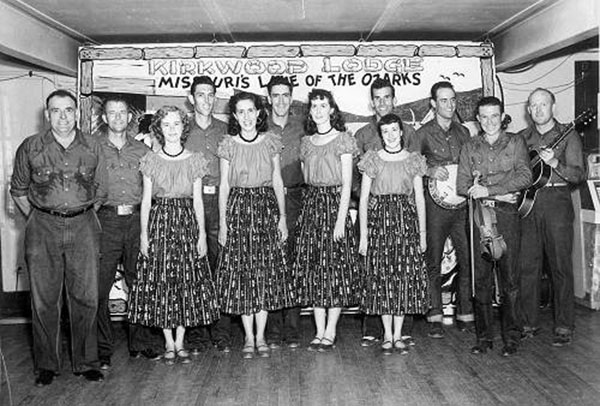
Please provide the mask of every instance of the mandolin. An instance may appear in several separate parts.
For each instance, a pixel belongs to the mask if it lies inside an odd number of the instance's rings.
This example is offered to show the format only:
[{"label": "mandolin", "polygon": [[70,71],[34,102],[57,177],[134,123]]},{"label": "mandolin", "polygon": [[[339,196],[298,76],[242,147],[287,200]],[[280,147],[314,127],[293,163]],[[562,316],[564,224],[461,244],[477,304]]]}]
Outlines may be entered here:
[{"label": "mandolin", "polygon": [[[522,218],[526,217],[531,211],[535,202],[535,199],[538,191],[547,185],[552,175],[552,168],[543,161],[540,156],[538,150],[534,149],[529,152],[533,179],[533,184],[528,188],[524,190],[520,193],[518,205],[518,212]],[[595,119],[596,113],[594,109],[589,108],[579,115],[554,139],[550,145],[544,148],[552,149],[556,148],[567,136],[575,128],[586,125]]]}]

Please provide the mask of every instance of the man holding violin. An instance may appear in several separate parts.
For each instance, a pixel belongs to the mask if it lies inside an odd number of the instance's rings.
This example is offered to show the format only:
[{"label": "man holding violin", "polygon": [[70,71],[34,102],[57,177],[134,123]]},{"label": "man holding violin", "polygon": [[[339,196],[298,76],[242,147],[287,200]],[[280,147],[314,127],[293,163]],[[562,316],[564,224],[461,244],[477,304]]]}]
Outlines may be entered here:
[{"label": "man holding violin", "polygon": [[[474,272],[474,303],[477,344],[470,350],[474,354],[486,353],[493,345],[493,324],[492,301],[494,279],[493,266],[497,262],[499,291],[502,297],[502,336],[504,344],[501,355],[508,356],[516,353],[521,335],[518,304],[518,270],[520,235],[520,221],[516,205],[518,192],[531,184],[531,172],[526,146],[522,138],[514,134],[504,132],[502,124],[505,117],[502,102],[494,97],[484,97],[476,104],[477,118],[483,131],[463,146],[460,154],[457,178],[457,190],[459,194],[469,197],[476,213],[485,222],[474,227],[472,253]],[[483,258],[482,253],[493,257],[491,261]],[[498,254],[498,248],[503,249]]]},{"label": "man holding violin", "polygon": [[573,225],[574,215],[570,193],[570,186],[582,182],[585,178],[581,139],[575,131],[570,131],[562,141],[554,149],[546,148],[558,137],[562,135],[567,126],[559,123],[554,119],[555,95],[546,89],[538,88],[528,96],[527,110],[534,124],[520,132],[529,150],[537,151],[541,160],[540,165],[548,165],[553,169],[547,186],[539,190],[531,211],[522,221],[523,237],[521,243],[521,300],[524,337],[532,337],[539,332],[538,318],[540,277],[545,254],[553,286],[554,335],[553,346],[561,346],[570,344],[574,325],[574,302],[572,261]]}]

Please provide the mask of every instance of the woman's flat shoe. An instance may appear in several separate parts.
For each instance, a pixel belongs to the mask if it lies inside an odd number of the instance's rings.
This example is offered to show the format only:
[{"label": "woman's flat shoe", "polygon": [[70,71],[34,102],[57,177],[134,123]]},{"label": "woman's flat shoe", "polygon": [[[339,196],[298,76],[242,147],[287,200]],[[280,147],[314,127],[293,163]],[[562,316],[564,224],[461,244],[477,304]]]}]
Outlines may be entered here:
[{"label": "woman's flat shoe", "polygon": [[321,343],[323,339],[318,337],[315,337],[310,343],[307,349],[309,350],[307,351],[318,351],[321,345]]},{"label": "woman's flat shoe", "polygon": [[333,350],[336,346],[335,342],[335,338],[332,340],[328,338],[323,338],[319,347],[318,351],[321,352],[329,352]]},{"label": "woman's flat shoe", "polygon": [[383,342],[381,346],[382,352],[385,355],[392,355],[394,350],[394,349],[392,341],[388,340],[387,340]]},{"label": "woman's flat shoe", "polygon": [[393,345],[395,350],[402,355],[405,355],[409,353],[408,345],[401,339],[399,340],[394,341]]},{"label": "woman's flat shoe", "polygon": [[244,359],[249,359],[253,358],[255,350],[253,343],[251,343],[247,342],[242,349],[242,355]]},{"label": "woman's flat shoe", "polygon": [[183,365],[191,362],[190,355],[188,351],[182,348],[176,351],[176,353],[177,357]]},{"label": "woman's flat shoe", "polygon": [[166,364],[169,365],[175,365],[176,355],[174,350],[166,350],[164,354],[164,359]]},{"label": "woman's flat shoe", "polygon": [[264,342],[260,343],[257,343],[256,349],[258,356],[264,358],[268,358],[270,355],[270,349],[268,345]]}]

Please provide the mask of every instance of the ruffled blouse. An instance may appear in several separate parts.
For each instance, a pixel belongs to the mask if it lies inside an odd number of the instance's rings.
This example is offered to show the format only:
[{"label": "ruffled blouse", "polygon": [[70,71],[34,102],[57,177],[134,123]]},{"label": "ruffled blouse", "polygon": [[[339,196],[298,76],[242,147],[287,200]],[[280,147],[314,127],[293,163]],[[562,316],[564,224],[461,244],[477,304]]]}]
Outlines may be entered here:
[{"label": "ruffled blouse", "polygon": [[153,197],[177,198],[191,198],[193,195],[193,183],[199,178],[204,177],[207,172],[207,161],[201,152],[192,153],[189,157],[179,160],[168,160],[161,157],[158,153],[153,152],[149,152],[140,159],[140,170],[142,174],[152,180],[152,193]]},{"label": "ruffled blouse", "polygon": [[413,180],[415,176],[423,176],[427,169],[425,157],[420,154],[412,151],[405,159],[397,161],[387,161],[382,159],[379,155],[377,151],[371,150],[365,153],[357,166],[359,171],[374,179],[370,190],[373,195],[401,194],[412,195],[413,191]]},{"label": "ruffled blouse", "polygon": [[300,149],[300,158],[304,165],[305,182],[310,185],[317,186],[337,186],[342,184],[342,178],[341,155],[350,154],[355,158],[359,152],[356,140],[353,136],[346,132],[342,132],[337,136],[324,145],[316,145],[311,142],[312,136],[306,136],[302,138]]},{"label": "ruffled blouse", "polygon": [[268,131],[261,141],[253,144],[236,142],[232,137],[226,136],[219,145],[217,155],[221,158],[228,160],[230,162],[229,173],[229,187],[242,187],[246,188],[257,187],[272,186],[273,163],[272,159],[276,154],[280,154],[283,149],[283,145],[280,136]]}]

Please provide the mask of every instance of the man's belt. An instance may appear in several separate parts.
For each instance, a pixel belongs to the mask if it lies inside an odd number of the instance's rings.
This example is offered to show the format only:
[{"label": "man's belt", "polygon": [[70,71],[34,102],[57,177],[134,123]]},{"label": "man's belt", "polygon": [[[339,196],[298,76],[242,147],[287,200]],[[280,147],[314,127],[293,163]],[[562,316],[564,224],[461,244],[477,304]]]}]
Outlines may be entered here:
[{"label": "man's belt", "polygon": [[126,216],[134,214],[140,210],[140,204],[123,204],[119,205],[104,205],[100,208],[103,210],[107,210],[119,216]]},{"label": "man's belt", "polygon": [[569,185],[565,182],[550,182],[545,186],[552,187],[566,187]]},{"label": "man's belt", "polygon": [[203,194],[212,195],[216,194],[218,189],[218,187],[216,186],[207,185],[203,185]]},{"label": "man's belt", "polygon": [[499,207],[512,208],[516,208],[516,204],[489,199],[481,199],[480,201],[483,206],[488,207],[494,208]]},{"label": "man's belt", "polygon": [[38,210],[44,213],[52,215],[63,218],[70,218],[78,216],[84,213],[93,208],[93,205],[86,206],[88,207],[70,211],[64,211],[56,210],[45,208],[34,206],[36,210]]}]

